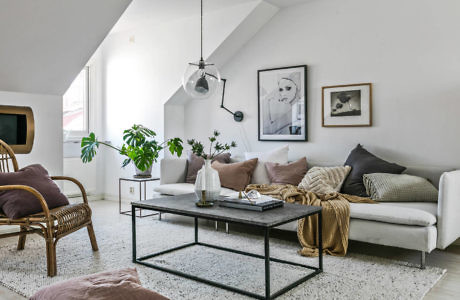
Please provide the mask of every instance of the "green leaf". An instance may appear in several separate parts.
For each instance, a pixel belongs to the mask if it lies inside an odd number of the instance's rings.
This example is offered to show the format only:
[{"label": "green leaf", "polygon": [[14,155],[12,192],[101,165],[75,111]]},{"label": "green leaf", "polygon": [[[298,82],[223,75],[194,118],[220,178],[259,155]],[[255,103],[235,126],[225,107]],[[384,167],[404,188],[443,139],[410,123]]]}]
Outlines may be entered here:
[{"label": "green leaf", "polygon": [[92,161],[97,152],[97,150],[99,146],[99,142],[93,132],[91,132],[88,137],[86,137],[82,138],[81,145],[81,156],[80,156],[83,163],[87,163]]}]

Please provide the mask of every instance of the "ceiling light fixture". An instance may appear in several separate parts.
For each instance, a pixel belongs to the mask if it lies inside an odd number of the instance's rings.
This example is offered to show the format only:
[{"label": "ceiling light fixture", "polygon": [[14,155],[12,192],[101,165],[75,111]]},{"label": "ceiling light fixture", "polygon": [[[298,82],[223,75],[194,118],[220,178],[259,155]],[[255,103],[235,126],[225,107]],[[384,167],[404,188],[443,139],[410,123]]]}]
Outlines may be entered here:
[{"label": "ceiling light fixture", "polygon": [[203,0],[201,0],[201,57],[198,62],[190,63],[187,68],[182,79],[182,83],[183,87],[187,94],[196,99],[205,99],[209,97],[215,93],[219,86],[221,79],[218,69],[216,68],[214,64],[206,62],[203,58]]}]

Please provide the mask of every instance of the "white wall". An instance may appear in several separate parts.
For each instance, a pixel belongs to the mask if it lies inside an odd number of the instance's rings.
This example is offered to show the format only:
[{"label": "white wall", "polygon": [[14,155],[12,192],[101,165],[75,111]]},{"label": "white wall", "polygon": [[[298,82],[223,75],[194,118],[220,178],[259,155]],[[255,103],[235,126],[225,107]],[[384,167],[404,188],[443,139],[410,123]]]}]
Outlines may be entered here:
[{"label": "white wall", "polygon": [[44,95],[8,92],[0,91],[0,105],[27,106],[31,107],[34,113],[35,125],[35,135],[34,144],[31,153],[27,154],[17,154],[18,163],[20,168],[24,167],[28,165],[37,163],[41,164],[49,171],[50,175],[62,175],[63,171],[62,128],[62,97],[53,95]]},{"label": "white wall", "polygon": [[[199,28],[199,17],[195,16],[158,25],[154,23],[151,27],[144,23],[136,28],[110,35],[102,45],[100,49],[101,53],[102,77],[100,84],[102,88],[102,98],[104,103],[102,139],[110,141],[115,145],[121,145],[123,130],[135,124],[142,124],[157,132],[159,142],[164,140],[164,105],[181,85],[181,77],[188,63],[199,59],[200,51]],[[254,1],[205,14],[205,56],[210,55],[225,39],[239,25],[259,2]],[[133,165],[128,166],[124,169],[120,168],[123,158],[115,151],[110,150],[104,151],[104,166],[105,172],[104,189],[107,198],[116,198],[118,191],[118,178],[122,176],[131,177],[134,172]],[[153,175],[159,175],[159,165],[154,165]],[[137,189],[133,196],[124,192],[124,197],[134,197],[138,194]]]},{"label": "white wall", "polygon": [[[349,152],[357,143],[361,143],[379,156],[409,166],[416,166],[449,168],[460,167],[459,111],[460,107],[460,40],[458,36],[460,13],[460,2],[455,0],[430,1],[426,0],[348,0],[314,0],[308,3],[283,9],[221,69],[222,76],[227,78],[226,104],[230,109],[243,111],[246,117],[241,124],[234,122],[231,115],[219,108],[220,96],[204,101],[191,101],[185,108],[185,136],[204,139],[214,129],[219,129],[223,134],[223,140],[235,139],[241,146],[235,152],[267,150],[285,143],[282,142],[258,142],[257,137],[257,70],[273,67],[308,64],[308,112],[309,142],[290,143],[290,159],[306,156],[312,163],[343,163]],[[374,125],[370,128],[321,128],[321,86],[356,83],[373,82],[373,113]],[[242,146],[247,142],[249,150]]]}]

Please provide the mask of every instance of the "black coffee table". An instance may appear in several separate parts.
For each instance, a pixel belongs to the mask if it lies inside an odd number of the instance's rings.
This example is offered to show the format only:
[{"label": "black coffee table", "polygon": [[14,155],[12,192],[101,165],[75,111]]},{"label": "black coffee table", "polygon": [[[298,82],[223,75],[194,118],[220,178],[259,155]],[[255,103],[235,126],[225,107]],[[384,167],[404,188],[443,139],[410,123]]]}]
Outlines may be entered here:
[{"label": "black coffee table", "polygon": [[[273,299],[288,291],[323,271],[322,250],[322,208],[320,207],[285,203],[284,207],[261,212],[252,211],[222,207],[216,204],[211,208],[198,208],[195,204],[196,198],[194,194],[188,194],[186,195],[165,197],[148,200],[140,202],[132,202],[132,228],[133,250],[133,262],[200,282],[259,299]],[[188,247],[198,245],[262,259],[265,259],[265,295],[260,295],[231,286],[154,264],[146,261],[151,258]],[[139,208],[160,212],[192,217],[194,218],[195,236],[194,242],[140,257],[137,257],[136,234],[136,222],[135,211]],[[270,230],[274,227],[290,222],[314,215],[318,214],[319,242],[319,256],[318,267],[311,266],[270,257],[269,244]],[[263,229],[265,234],[264,244],[265,248],[265,255],[260,255],[200,242],[198,238],[198,219],[204,219],[251,226]],[[305,268],[313,271],[285,287],[271,294],[270,287],[270,261]]]}]

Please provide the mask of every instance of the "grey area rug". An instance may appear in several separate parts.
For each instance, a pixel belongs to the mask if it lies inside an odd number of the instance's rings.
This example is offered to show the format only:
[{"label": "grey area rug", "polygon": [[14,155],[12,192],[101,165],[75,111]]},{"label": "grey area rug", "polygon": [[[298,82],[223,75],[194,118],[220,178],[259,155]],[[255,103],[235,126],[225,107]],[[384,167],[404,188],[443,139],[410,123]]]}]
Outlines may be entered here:
[{"label": "grey area rug", "polygon": [[[51,278],[46,277],[46,266],[44,242],[41,237],[32,235],[28,237],[25,250],[16,252],[16,238],[8,239],[0,249],[0,284],[28,298],[41,287],[63,280],[91,273],[133,266],[137,268],[143,285],[172,299],[247,299],[247,297],[135,264],[131,263],[131,230],[130,217],[113,214],[113,218],[100,218],[97,211],[94,217],[95,226],[100,252],[92,253],[86,230],[81,230],[61,240],[57,248],[58,276]],[[421,299],[443,275],[445,270],[432,267],[422,270],[403,262],[361,255],[350,254],[346,257],[336,257],[326,256],[324,260],[324,272],[283,295],[278,299]],[[195,246],[152,259],[155,263],[193,273],[209,279],[232,285],[258,293],[264,293],[264,264],[262,260],[198,246]],[[159,221],[153,218],[138,219],[138,256],[147,254],[192,241],[194,236],[193,226],[170,221]],[[200,240],[206,242],[256,253],[263,254],[263,238],[248,234],[234,233],[229,235],[206,226],[200,226]],[[297,243],[271,239],[271,256],[316,266],[317,259],[299,256],[296,251],[300,248]],[[296,267],[271,263],[272,292],[301,277],[305,271]]]}]

